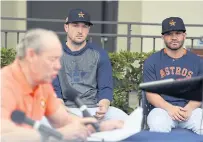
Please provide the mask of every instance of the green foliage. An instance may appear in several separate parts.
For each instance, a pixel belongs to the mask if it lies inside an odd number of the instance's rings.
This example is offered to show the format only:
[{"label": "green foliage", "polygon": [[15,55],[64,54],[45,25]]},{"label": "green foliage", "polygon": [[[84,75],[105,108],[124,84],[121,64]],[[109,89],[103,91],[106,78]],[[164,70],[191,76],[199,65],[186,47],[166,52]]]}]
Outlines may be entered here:
[{"label": "green foliage", "polygon": [[1,48],[1,68],[9,64],[14,61],[16,53],[16,50],[13,48]]},{"label": "green foliage", "polygon": [[150,55],[154,52],[146,53],[130,52],[126,51],[122,51],[118,53],[114,52],[115,53],[109,53],[109,55],[112,65],[113,69],[114,87],[114,96],[113,101],[111,105],[117,107],[121,109],[127,113],[132,113],[130,112],[134,109],[132,108],[130,108],[128,102],[128,93],[132,91],[137,89],[139,98],[140,98],[141,94],[141,92],[139,89],[139,84],[141,83],[142,79],[142,73],[144,60]]}]

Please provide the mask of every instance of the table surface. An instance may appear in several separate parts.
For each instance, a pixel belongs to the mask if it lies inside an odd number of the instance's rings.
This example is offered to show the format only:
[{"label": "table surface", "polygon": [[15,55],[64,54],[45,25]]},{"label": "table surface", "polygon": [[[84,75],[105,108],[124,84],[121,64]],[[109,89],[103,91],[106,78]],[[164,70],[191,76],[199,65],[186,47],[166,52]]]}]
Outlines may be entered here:
[{"label": "table surface", "polygon": [[194,133],[189,130],[186,130],[183,129],[179,130],[173,130],[172,132],[168,133],[151,132],[147,131],[143,131],[136,134],[124,140],[125,142],[129,141],[138,142],[203,142],[203,135],[199,135]]}]

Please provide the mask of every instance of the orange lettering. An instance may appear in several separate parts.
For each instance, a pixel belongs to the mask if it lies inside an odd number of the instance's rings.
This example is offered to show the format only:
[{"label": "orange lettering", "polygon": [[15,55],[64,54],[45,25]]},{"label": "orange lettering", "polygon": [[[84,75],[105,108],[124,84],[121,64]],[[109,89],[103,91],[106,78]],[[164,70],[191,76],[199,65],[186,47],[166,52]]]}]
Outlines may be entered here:
[{"label": "orange lettering", "polygon": [[180,67],[176,67],[176,73],[174,74],[179,75],[180,75],[181,69]]},{"label": "orange lettering", "polygon": [[163,78],[167,75],[165,73],[161,68],[160,72],[161,78]]},{"label": "orange lettering", "polygon": [[168,67],[166,67],[165,70],[166,75],[170,75],[170,72]]},{"label": "orange lettering", "polygon": [[172,76],[173,74],[174,76],[174,71],[175,67],[173,66],[171,67],[170,68]]},{"label": "orange lettering", "polygon": [[191,78],[193,74],[193,72],[191,71],[189,71],[186,77],[187,78]]},{"label": "orange lettering", "polygon": [[183,68],[182,71],[182,76],[186,76],[188,71],[186,68]]}]

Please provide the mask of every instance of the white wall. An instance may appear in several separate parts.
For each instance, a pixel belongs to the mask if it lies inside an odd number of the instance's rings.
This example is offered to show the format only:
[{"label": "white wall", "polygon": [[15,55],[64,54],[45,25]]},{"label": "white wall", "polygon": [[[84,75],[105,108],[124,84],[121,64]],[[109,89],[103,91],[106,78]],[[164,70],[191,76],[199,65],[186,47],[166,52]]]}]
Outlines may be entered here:
[{"label": "white wall", "polygon": [[[161,23],[163,19],[168,18],[166,17],[178,16],[182,18],[184,20],[185,24],[203,24],[203,1],[147,1],[144,0],[140,1],[119,1],[118,12],[118,21],[123,22],[138,22],[157,23]],[[131,29],[133,30],[132,34],[153,35],[161,36],[161,26],[135,26]],[[192,36],[196,37],[203,36],[203,27],[186,27],[187,31],[187,36],[192,37]],[[151,39],[144,39],[143,44],[143,51],[147,52],[152,50],[153,48],[153,40]],[[126,50],[127,48],[127,40],[123,38],[119,38],[117,42],[117,46],[118,50],[122,49]],[[140,40],[132,40],[132,44],[131,47],[133,48],[132,51],[140,51]],[[158,50],[164,47],[164,45],[162,39],[157,39],[156,42],[156,50]],[[127,27],[125,26],[120,26],[119,24],[118,29],[118,34],[126,34],[127,32]],[[191,44],[191,40],[186,40],[185,44],[186,46]],[[194,40],[194,45],[196,46],[198,42],[197,40]]]},{"label": "white wall", "polygon": [[[141,21],[142,17],[141,18],[141,13],[142,3],[139,1],[119,1],[118,6],[118,22],[134,22]],[[127,38],[121,37],[119,38],[117,38],[117,51],[124,50],[128,49],[127,48]],[[140,39],[132,38],[131,43],[131,51],[140,51]],[[118,25],[118,34],[127,34],[127,25]],[[131,29],[132,30],[131,34],[141,34],[141,30],[140,26],[134,25],[133,25]]]},{"label": "white wall", "polygon": [[[161,23],[163,19],[167,18],[168,17],[177,16],[182,18],[185,24],[203,24],[203,1],[163,1],[165,2],[157,1],[143,1],[142,4],[142,22],[159,23]],[[142,26],[141,30],[142,34],[153,35],[161,35],[161,26]],[[199,28],[193,27],[186,27],[187,32],[187,36],[192,37],[192,36],[196,37],[203,36],[203,27],[197,27]],[[144,43],[144,51],[148,51],[152,50],[152,40],[145,40]],[[158,39],[156,43],[157,46],[156,49],[160,49],[164,47],[163,43],[161,39]],[[186,40],[185,44],[186,46],[191,44],[191,40]],[[198,41],[197,40],[193,42],[196,46]]]},{"label": "white wall", "polygon": [[[4,17],[13,17],[26,18],[27,16],[27,14],[26,1],[18,0],[20,1],[2,1],[1,4],[1,16]],[[18,30],[26,30],[26,22],[24,21],[19,21],[1,20],[1,29]],[[7,47],[15,48],[15,47],[17,40],[17,34],[15,33],[8,33],[7,40]],[[5,34],[1,32],[1,47],[4,47],[5,43]],[[20,39],[23,35],[24,34],[20,34]]]}]

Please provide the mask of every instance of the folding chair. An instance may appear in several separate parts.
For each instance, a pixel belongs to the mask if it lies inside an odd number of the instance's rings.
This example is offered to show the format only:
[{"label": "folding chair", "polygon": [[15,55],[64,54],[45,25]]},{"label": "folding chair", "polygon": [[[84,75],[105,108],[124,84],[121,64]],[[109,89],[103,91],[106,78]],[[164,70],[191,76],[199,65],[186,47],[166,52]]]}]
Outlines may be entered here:
[{"label": "folding chair", "polygon": [[141,100],[142,105],[141,103],[143,110],[143,118],[142,125],[142,129],[145,130],[149,129],[147,123],[147,117],[150,111],[152,110],[153,106],[150,104],[149,103],[146,97],[146,95],[145,91],[142,91],[142,102]]}]

